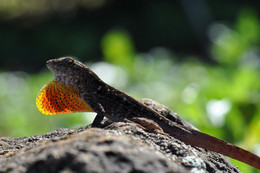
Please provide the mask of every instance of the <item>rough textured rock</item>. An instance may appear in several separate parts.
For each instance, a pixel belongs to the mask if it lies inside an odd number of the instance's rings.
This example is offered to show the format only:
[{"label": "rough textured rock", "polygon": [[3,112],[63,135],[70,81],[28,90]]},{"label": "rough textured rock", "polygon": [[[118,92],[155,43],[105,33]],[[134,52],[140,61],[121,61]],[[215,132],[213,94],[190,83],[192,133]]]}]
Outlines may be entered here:
[{"label": "rough textured rock", "polygon": [[[64,173],[81,172],[99,173],[106,172],[131,173],[135,172],[142,173],[162,173],[166,172],[171,173],[179,172],[183,173],[188,172],[239,172],[239,170],[235,167],[222,155],[199,148],[188,145],[170,136],[146,132],[133,123],[112,123],[105,120],[101,129],[88,127],[76,129],[59,129],[49,133],[35,136],[20,138],[0,138],[0,173],[9,172],[33,172],[42,173],[49,172],[53,173],[60,172]],[[196,129],[194,126],[183,120],[176,114],[163,105],[149,99],[142,99],[140,101],[169,119],[177,123],[190,128]]]},{"label": "rough textured rock", "polygon": [[239,172],[237,168],[230,164],[228,160],[219,154],[187,145],[173,137],[145,132],[134,124],[128,123],[114,123],[106,125],[101,129],[88,127],[77,129],[59,129],[52,132],[36,136],[20,138],[0,138],[0,172],[57,172],[118,172],[122,173],[127,172],[147,172],[151,173],[156,172],[213,172]]}]

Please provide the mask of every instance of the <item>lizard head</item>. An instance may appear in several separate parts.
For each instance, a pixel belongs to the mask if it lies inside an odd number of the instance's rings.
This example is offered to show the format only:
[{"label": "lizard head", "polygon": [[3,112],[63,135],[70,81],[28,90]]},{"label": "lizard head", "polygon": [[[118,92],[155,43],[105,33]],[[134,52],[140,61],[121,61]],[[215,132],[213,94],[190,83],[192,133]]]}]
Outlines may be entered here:
[{"label": "lizard head", "polygon": [[83,79],[87,78],[90,70],[88,67],[77,61],[69,57],[63,57],[65,58],[54,59],[47,61],[46,64],[47,66],[54,75],[55,79],[43,86],[38,95],[36,101],[37,108],[44,114],[49,115],[65,113],[80,112],[93,112],[92,108],[85,102],[81,99],[79,91],[79,87],[85,85]]},{"label": "lizard head", "polygon": [[50,71],[54,74],[55,78],[56,81],[61,82],[68,85],[72,85],[76,83],[79,79],[79,78],[82,74],[83,69],[88,69],[88,67],[81,63],[82,62],[77,61],[70,57],[63,57],[61,58],[48,60],[46,63],[46,65]]}]

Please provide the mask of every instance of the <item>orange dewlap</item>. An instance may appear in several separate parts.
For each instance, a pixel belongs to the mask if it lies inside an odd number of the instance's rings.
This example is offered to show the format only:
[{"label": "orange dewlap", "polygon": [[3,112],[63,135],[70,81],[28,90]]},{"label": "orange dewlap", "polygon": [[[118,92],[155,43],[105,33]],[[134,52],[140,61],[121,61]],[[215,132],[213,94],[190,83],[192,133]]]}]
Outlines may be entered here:
[{"label": "orange dewlap", "polygon": [[48,115],[60,114],[64,113],[83,112],[94,112],[80,97],[79,95],[73,88],[66,85],[60,83],[55,80],[53,80],[45,85],[40,91],[37,97],[36,102],[37,107],[41,113]]}]

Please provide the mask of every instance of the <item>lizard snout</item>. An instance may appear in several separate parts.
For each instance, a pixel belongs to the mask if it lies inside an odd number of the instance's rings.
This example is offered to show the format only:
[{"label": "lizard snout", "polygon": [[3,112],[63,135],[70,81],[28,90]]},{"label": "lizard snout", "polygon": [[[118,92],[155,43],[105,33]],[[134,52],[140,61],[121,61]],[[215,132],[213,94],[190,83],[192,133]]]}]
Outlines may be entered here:
[{"label": "lizard snout", "polygon": [[53,64],[53,60],[51,60],[53,59],[49,60],[46,62],[46,66],[49,67],[51,67],[51,64]]}]

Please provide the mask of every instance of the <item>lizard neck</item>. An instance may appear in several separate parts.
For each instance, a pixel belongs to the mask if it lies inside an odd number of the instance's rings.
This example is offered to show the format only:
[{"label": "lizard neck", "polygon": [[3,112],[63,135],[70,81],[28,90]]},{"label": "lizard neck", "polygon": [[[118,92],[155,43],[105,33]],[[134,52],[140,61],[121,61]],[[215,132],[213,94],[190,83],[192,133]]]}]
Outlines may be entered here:
[{"label": "lizard neck", "polygon": [[76,80],[79,82],[75,83],[73,87],[76,88],[79,93],[80,97],[87,103],[91,105],[93,99],[97,97],[101,94],[104,93],[107,87],[107,84],[102,81],[93,71],[88,68],[84,68],[84,71],[78,75]]}]

